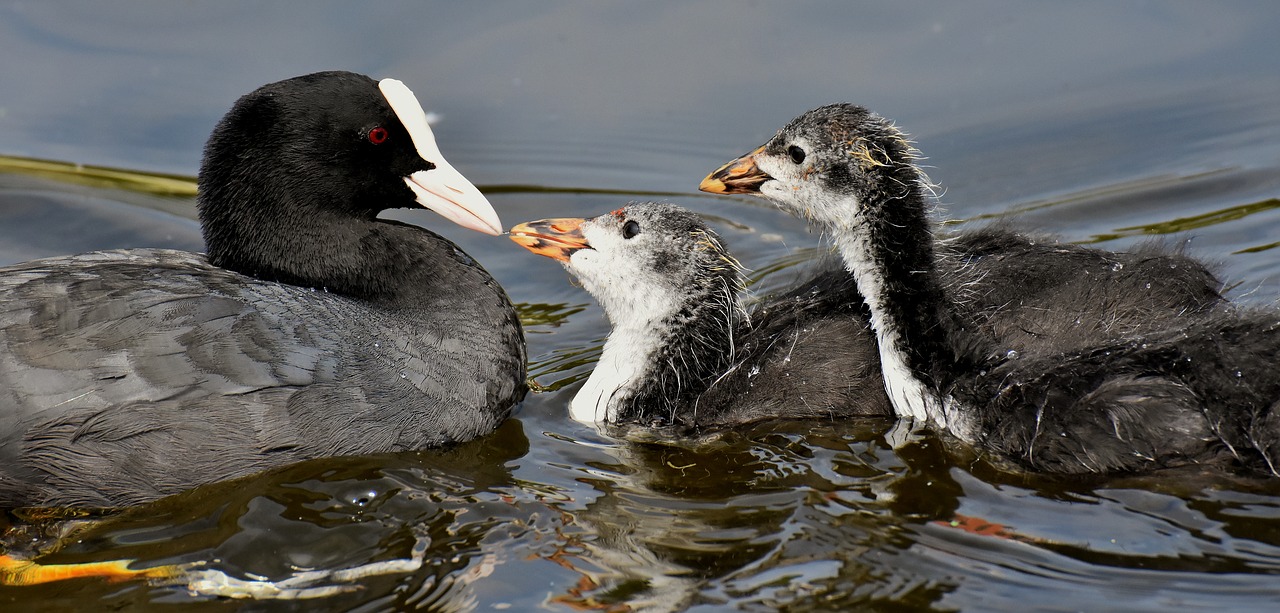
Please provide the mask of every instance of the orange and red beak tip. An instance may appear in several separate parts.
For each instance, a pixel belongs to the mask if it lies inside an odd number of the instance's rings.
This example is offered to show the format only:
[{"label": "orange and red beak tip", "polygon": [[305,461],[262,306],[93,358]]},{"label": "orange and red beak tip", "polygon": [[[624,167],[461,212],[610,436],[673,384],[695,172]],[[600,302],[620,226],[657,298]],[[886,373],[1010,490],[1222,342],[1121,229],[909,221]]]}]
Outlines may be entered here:
[{"label": "orange and red beak tip", "polygon": [[536,254],[562,261],[567,262],[573,253],[581,249],[590,248],[590,244],[586,240],[581,231],[581,225],[586,220],[579,218],[556,218],[518,224],[510,230],[510,239],[526,249]]},{"label": "orange and red beak tip", "polygon": [[726,187],[722,180],[716,177],[716,173],[712,173],[703,179],[699,185],[699,190],[702,191],[712,193],[725,193],[727,188]]},{"label": "orange and red beak tip", "polygon": [[761,185],[773,178],[762,171],[756,163],[756,156],[762,153],[765,148],[761,147],[748,154],[734,160],[724,165],[704,178],[699,186],[699,190],[711,193],[726,194],[759,194]]}]

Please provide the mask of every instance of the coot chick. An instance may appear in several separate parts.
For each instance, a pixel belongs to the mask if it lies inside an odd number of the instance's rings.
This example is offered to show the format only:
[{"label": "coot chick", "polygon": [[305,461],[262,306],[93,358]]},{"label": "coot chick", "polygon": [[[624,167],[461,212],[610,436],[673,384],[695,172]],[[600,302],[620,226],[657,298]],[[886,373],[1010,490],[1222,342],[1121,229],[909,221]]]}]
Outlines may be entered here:
[{"label": "coot chick", "polygon": [[[595,370],[571,403],[571,416],[583,422],[636,423],[651,426],[674,426],[676,430],[711,429],[770,419],[841,418],[860,416],[892,416],[866,309],[853,278],[839,263],[820,262],[817,270],[785,290],[754,303],[749,314],[744,312],[741,271],[716,234],[697,215],[670,204],[635,203],[593,219],[554,219],[522,224],[512,229],[512,239],[535,253],[558,259],[603,306],[613,328]],[[1037,241],[1009,232],[993,230],[969,234],[961,244],[967,257],[946,262],[951,277],[973,295],[965,306],[988,327],[1003,334],[1013,351],[1036,352],[1054,335],[1106,337],[1106,330],[1129,327],[1146,308],[1197,309],[1217,299],[1211,274],[1176,257],[1152,259],[1153,265],[1183,265],[1183,278],[1148,292],[1152,298],[1126,311],[1113,312],[1113,304],[1135,281],[1128,276],[1144,268],[1129,261],[1102,257],[1096,250],[1066,249],[1040,255]],[[1072,278],[1099,278],[1102,288],[1079,296],[1079,306],[1045,315]],[[1050,282],[1027,276],[1018,263],[1038,254]],[[1096,313],[1108,316],[1094,326],[1064,321],[1077,311],[1088,321]]]},{"label": "coot chick", "polygon": [[863,330],[855,285],[843,269],[827,271],[758,306],[749,316],[741,304],[744,276],[739,264],[725,249],[718,235],[696,214],[671,204],[631,203],[613,212],[588,219],[550,219],[520,224],[511,230],[511,239],[533,252],[559,260],[601,304],[613,327],[595,369],[571,403],[571,416],[582,422],[630,423],[688,431],[719,428],[767,419],[838,418],[859,415],[889,415],[891,411],[881,385],[874,342],[848,343]]},{"label": "coot chick", "polygon": [[421,106],[403,83],[344,72],[323,72],[269,84],[239,99],[213,131],[200,169],[198,207],[208,254],[156,249],[106,251],[33,261],[0,271],[0,506],[117,506],[139,503],[208,483],[315,457],[421,449],[474,438],[494,429],[524,395],[525,349],[521,326],[506,293],[484,269],[452,243],[428,230],[376,217],[383,209],[425,206],[466,227],[497,235],[501,224],[485,197],[441,157]]},{"label": "coot chick", "polygon": [[[945,282],[946,249],[940,246],[915,151],[891,122],[855,105],[839,104],[814,109],[792,121],[763,146],[713,172],[702,184],[709,192],[762,194],[793,214],[805,217],[829,232],[870,309],[887,391],[897,415],[924,420],[1028,469],[1061,473],[1119,473],[1225,460],[1259,473],[1276,474],[1280,451],[1280,418],[1273,409],[1280,396],[1280,375],[1273,366],[1280,349],[1280,316],[1214,303],[1199,310],[1150,310],[1143,324],[1113,331],[1109,338],[1064,344],[1062,351],[1021,354],[967,313],[954,287]],[[1153,274],[1147,282],[1159,285],[1163,279]]]}]

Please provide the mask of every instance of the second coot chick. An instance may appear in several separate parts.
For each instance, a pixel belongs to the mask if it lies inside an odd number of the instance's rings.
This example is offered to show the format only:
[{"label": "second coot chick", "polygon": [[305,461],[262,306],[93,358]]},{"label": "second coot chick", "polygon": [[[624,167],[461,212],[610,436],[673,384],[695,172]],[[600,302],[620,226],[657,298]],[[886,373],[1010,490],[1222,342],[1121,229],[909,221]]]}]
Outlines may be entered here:
[{"label": "second coot chick", "polygon": [[61,505],[117,506],[142,502],[197,486],[315,457],[411,450],[467,440],[494,430],[524,394],[525,344],[514,308],[503,290],[483,268],[451,242],[428,230],[376,217],[386,208],[427,207],[464,226],[496,235],[499,220],[484,196],[441,157],[421,106],[403,83],[328,71],[269,84],[239,99],[213,131],[200,169],[198,207],[209,255],[151,248],[111,251],[33,261],[0,270],[0,506]]},{"label": "second coot chick", "polygon": [[[1189,310],[1154,309],[1141,314],[1146,321],[1114,330],[1103,338],[1066,339],[1033,354],[1019,354],[972,315],[956,287],[946,282],[947,248],[940,243],[914,150],[891,122],[856,105],[836,104],[809,111],[783,128],[765,145],[715,171],[702,184],[708,191],[763,194],[791,213],[808,218],[830,233],[869,307],[888,394],[898,415],[931,423],[967,441],[1032,470],[1065,473],[1135,472],[1182,465],[1228,461],[1251,471],[1280,475],[1280,374],[1273,363],[1280,352],[1280,314],[1216,304]],[[1147,301],[1142,286],[1124,303]],[[1159,285],[1168,277],[1152,274],[1145,283]]]}]

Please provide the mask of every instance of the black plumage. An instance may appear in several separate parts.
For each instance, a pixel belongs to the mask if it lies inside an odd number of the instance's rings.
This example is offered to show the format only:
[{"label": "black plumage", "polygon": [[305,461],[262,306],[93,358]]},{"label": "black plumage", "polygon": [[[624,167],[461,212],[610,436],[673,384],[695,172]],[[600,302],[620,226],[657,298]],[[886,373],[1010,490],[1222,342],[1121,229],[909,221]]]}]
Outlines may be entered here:
[{"label": "black plumage", "polygon": [[[1064,284],[1045,275],[1046,260],[1032,253],[1003,271],[1010,281],[996,284],[1016,296],[1026,284],[1045,280],[1062,288],[1011,329],[989,325],[988,310],[967,304],[962,287],[949,282],[947,268],[958,250],[938,240],[922,175],[915,165],[915,152],[892,123],[860,107],[840,103],[815,109],[792,121],[764,146],[722,167],[703,183],[716,191],[762,194],[793,214],[805,216],[830,234],[868,303],[887,388],[897,414],[925,420],[1027,469],[1063,473],[1121,473],[1227,460],[1255,473],[1276,474],[1280,422],[1273,407],[1280,398],[1280,376],[1271,365],[1280,349],[1280,319],[1274,311],[1249,309],[1225,303],[1206,293],[1204,267],[1181,255],[1150,248],[1129,254],[1087,250],[1119,274],[1106,278],[1089,275]],[[1051,340],[1026,353],[1012,346],[1021,331]],[[1089,303],[1099,304],[1092,334],[1075,334],[1073,320],[1090,317]],[[1041,243],[1036,249],[1080,253],[1081,247]],[[800,163],[789,151],[797,148],[806,152]],[[1184,291],[1185,302],[1165,300]]]},{"label": "black plumage", "polygon": [[[521,328],[508,296],[487,272],[452,243],[428,230],[376,217],[383,209],[418,206],[474,208],[477,218],[494,217],[483,197],[442,159],[423,159],[435,146],[419,107],[387,89],[404,87],[349,73],[329,71],[270,84],[240,99],[213,132],[201,167],[198,204],[209,255],[158,249],[108,251],[38,260],[0,270],[0,505],[126,505],[307,458],[415,449],[467,440],[491,431],[524,395],[525,348]],[[435,190],[439,180],[456,189],[451,203],[417,193],[411,183]]]}]

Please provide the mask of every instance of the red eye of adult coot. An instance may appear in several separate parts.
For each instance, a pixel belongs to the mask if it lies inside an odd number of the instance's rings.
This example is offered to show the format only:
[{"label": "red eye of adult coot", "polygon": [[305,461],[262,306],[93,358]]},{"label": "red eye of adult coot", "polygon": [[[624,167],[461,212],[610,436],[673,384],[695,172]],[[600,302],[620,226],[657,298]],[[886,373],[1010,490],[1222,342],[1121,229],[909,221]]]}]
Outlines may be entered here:
[{"label": "red eye of adult coot", "polygon": [[378,126],[369,130],[367,137],[372,144],[378,145],[386,142],[389,137],[389,132],[385,128]]}]

